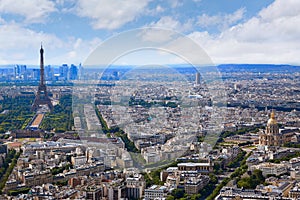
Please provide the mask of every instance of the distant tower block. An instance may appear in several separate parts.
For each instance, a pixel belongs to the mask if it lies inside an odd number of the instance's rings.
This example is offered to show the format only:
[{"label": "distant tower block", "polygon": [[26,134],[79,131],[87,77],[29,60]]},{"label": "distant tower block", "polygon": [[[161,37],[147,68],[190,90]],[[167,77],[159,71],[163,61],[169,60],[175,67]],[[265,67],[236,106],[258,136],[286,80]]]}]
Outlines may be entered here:
[{"label": "distant tower block", "polygon": [[196,74],[195,84],[198,85],[200,84],[200,73],[198,71]]},{"label": "distant tower block", "polygon": [[42,105],[47,105],[50,110],[54,109],[51,101],[48,95],[48,94],[44,79],[44,59],[43,55],[44,51],[41,45],[40,54],[40,82],[38,88],[38,89],[34,102],[32,106],[32,110],[35,111]]}]

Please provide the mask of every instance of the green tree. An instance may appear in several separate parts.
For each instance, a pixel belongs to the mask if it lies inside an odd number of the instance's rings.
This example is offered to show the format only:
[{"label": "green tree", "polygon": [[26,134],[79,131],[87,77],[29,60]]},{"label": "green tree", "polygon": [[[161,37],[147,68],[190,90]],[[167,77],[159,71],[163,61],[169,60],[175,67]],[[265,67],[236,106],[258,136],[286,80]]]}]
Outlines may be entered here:
[{"label": "green tree", "polygon": [[170,195],[168,196],[167,196],[166,200],[175,200],[175,197]]},{"label": "green tree", "polygon": [[41,128],[49,131],[55,129],[55,132],[59,133],[67,131],[72,130],[73,124],[72,102],[72,96],[70,95],[65,95],[60,98],[59,103],[58,105],[55,105],[52,112],[45,115],[40,127]]},{"label": "green tree", "polygon": [[191,200],[200,200],[201,198],[201,194],[195,194],[191,196]]},{"label": "green tree", "polygon": [[210,174],[209,176],[210,178],[210,182],[214,184],[218,183],[218,179],[217,178],[214,174]]},{"label": "green tree", "polygon": [[255,189],[257,185],[262,184],[264,183],[265,179],[262,174],[262,171],[260,170],[254,170],[250,176],[251,177],[245,177],[239,180],[237,184],[239,186],[237,187],[242,187],[248,189]]},{"label": "green tree", "polygon": [[183,189],[175,189],[171,192],[172,196],[174,196],[175,199],[179,199],[183,197],[184,197],[185,192],[184,191]]}]

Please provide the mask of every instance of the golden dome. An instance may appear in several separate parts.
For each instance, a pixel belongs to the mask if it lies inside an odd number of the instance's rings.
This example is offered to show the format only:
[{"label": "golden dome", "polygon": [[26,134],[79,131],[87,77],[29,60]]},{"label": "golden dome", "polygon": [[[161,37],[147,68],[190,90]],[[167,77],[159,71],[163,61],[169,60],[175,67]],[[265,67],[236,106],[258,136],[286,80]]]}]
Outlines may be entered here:
[{"label": "golden dome", "polygon": [[269,118],[267,125],[276,124],[277,124],[277,121],[275,119],[275,114],[274,110],[273,110],[270,116],[270,120]]}]

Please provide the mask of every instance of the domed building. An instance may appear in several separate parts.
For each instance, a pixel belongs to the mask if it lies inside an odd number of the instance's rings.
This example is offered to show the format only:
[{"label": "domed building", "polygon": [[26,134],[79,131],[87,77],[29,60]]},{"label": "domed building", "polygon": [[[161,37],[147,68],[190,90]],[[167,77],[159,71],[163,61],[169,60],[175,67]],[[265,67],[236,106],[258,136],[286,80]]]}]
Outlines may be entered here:
[{"label": "domed building", "polygon": [[283,144],[283,137],[281,133],[280,135],[279,128],[279,127],[275,118],[275,114],[274,110],[273,110],[270,116],[270,119],[268,120],[266,129],[259,134],[259,145],[264,146],[279,146]]}]

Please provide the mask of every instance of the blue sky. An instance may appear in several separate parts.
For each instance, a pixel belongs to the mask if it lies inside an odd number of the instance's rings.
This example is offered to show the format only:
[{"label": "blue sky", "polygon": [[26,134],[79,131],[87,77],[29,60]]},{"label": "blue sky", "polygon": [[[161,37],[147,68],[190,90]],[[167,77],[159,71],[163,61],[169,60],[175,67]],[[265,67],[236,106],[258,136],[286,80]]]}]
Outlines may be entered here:
[{"label": "blue sky", "polygon": [[[104,41],[124,31],[144,27],[159,27],[180,32],[200,45],[210,57],[214,63],[271,63],[300,64],[300,0],[167,0],[20,0],[16,1],[10,0],[0,0],[0,64],[13,64],[17,63],[30,64],[38,64],[38,53],[41,40],[45,49],[45,60],[46,64],[83,63],[93,50]],[[133,60],[134,56],[129,58]]]}]

